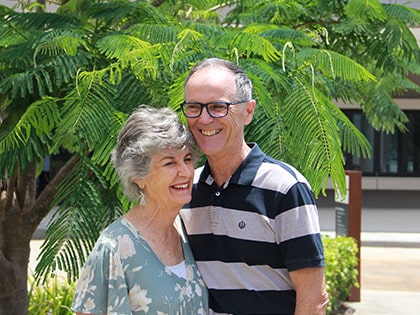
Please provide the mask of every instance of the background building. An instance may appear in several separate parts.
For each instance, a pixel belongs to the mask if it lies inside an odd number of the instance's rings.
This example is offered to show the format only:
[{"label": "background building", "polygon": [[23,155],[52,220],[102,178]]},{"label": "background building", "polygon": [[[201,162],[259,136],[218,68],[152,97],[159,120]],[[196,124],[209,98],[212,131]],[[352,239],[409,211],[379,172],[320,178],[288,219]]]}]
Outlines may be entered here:
[{"label": "background building", "polygon": [[[346,154],[346,170],[362,170],[363,208],[402,209],[415,209],[420,210],[420,94],[411,91],[394,97],[397,104],[404,110],[410,121],[406,126],[408,130],[404,133],[398,131],[394,134],[388,134],[375,131],[368,123],[358,105],[337,104],[370,141],[372,148],[372,157],[368,159],[359,158]],[[321,207],[334,207],[334,193],[330,188],[327,192],[327,197],[320,196],[318,202]],[[420,0],[408,1],[383,0],[382,3],[400,3],[420,10]],[[420,26],[411,28],[420,46]],[[410,79],[420,85],[420,75],[411,75]]]}]

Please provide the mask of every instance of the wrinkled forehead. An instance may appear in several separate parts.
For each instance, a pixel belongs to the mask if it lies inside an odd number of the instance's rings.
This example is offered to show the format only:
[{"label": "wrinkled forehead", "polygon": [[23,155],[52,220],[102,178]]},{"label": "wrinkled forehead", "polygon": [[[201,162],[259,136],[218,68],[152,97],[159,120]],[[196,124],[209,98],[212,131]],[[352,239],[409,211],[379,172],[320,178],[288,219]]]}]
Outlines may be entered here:
[{"label": "wrinkled forehead", "polygon": [[195,72],[190,78],[185,88],[185,94],[186,100],[192,99],[190,100],[199,101],[203,96],[208,102],[212,101],[233,100],[237,93],[234,73],[226,69],[218,67],[206,67]]},{"label": "wrinkled forehead", "polygon": [[234,83],[235,79],[235,74],[231,71],[230,70],[220,66],[208,66],[197,70],[196,72],[192,74],[188,82],[189,83],[193,78],[194,80],[193,81],[206,78],[231,79]]}]

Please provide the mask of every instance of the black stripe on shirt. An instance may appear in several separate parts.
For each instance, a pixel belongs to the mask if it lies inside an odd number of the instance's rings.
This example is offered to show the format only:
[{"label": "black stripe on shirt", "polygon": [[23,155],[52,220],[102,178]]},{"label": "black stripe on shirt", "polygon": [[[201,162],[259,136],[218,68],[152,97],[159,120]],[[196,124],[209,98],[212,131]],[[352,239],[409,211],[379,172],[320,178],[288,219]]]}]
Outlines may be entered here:
[{"label": "black stripe on shirt", "polygon": [[[320,257],[319,253],[323,253],[321,240],[318,234],[305,236],[289,240],[279,245],[272,243],[238,239],[234,239],[221,235],[203,234],[205,235],[189,235],[188,238],[196,261],[220,261],[229,263],[242,262],[251,265],[268,265],[273,268],[288,268],[289,271],[309,267],[318,267],[324,265],[324,260],[322,254]],[[308,244],[314,244],[310,248]]]},{"label": "black stripe on shirt", "polygon": [[214,311],[220,313],[226,313],[238,315],[254,314],[253,315],[262,314],[266,315],[270,314],[285,315],[290,315],[294,314],[295,304],[295,291],[259,291],[237,290],[209,290],[209,298],[210,308]]}]

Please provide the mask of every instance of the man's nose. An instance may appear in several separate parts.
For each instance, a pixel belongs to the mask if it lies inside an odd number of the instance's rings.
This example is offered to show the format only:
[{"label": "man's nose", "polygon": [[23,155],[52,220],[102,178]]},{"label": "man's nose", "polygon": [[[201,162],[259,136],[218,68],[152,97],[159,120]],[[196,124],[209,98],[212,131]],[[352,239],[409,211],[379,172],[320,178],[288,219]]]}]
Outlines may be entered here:
[{"label": "man's nose", "polygon": [[214,120],[215,119],[211,116],[210,116],[208,107],[207,106],[203,106],[205,107],[203,108],[201,114],[198,118],[202,121],[206,122]]}]

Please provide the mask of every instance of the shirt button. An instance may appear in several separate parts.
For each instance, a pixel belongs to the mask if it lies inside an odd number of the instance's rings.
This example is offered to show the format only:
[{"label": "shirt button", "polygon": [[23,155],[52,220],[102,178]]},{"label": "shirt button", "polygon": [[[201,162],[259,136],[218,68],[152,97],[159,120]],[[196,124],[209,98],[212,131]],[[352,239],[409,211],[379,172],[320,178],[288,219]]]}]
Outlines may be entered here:
[{"label": "shirt button", "polygon": [[211,210],[213,213],[216,212],[216,208],[214,207],[212,207]]},{"label": "shirt button", "polygon": [[215,194],[216,196],[220,196],[220,192],[218,190]]}]

